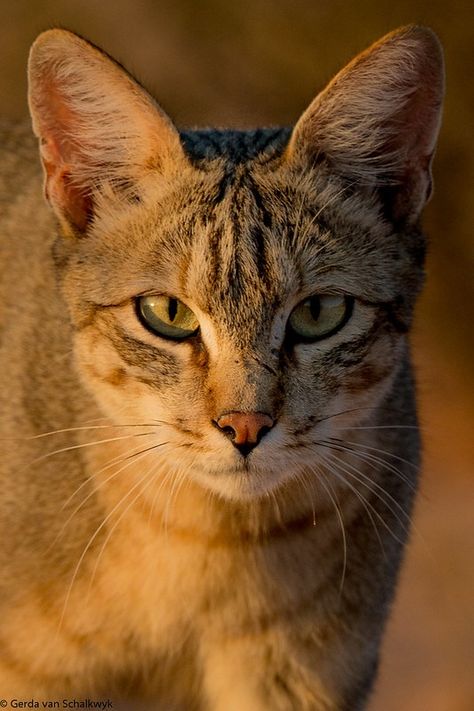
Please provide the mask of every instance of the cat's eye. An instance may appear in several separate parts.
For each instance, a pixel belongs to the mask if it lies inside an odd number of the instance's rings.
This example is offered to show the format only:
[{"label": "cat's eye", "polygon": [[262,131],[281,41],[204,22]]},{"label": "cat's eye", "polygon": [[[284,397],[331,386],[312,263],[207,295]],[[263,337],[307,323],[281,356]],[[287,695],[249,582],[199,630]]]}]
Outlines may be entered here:
[{"label": "cat's eye", "polygon": [[325,338],[337,332],[347,322],[351,315],[354,301],[353,297],[342,295],[327,295],[314,295],[300,303],[291,314],[288,322],[290,334],[299,341],[306,342],[311,342]]},{"label": "cat's eye", "polygon": [[163,295],[152,295],[139,297],[136,303],[138,317],[144,326],[156,334],[165,338],[175,340],[182,340],[187,338],[196,334],[199,328],[199,323],[194,313],[182,302],[176,298]]}]

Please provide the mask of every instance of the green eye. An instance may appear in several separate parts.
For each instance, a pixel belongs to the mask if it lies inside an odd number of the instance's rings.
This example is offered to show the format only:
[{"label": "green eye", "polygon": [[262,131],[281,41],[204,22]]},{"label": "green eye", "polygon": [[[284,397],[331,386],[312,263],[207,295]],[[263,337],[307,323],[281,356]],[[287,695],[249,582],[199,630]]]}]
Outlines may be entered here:
[{"label": "green eye", "polygon": [[294,309],[289,318],[289,329],[298,340],[307,342],[319,340],[328,337],[340,329],[347,322],[351,315],[354,301],[352,297],[341,295],[315,295],[301,303]]},{"label": "green eye", "polygon": [[193,335],[198,331],[199,325],[198,321],[194,313],[183,303],[176,298],[163,295],[155,295],[151,296],[142,296],[137,299],[137,313],[140,320],[147,329],[158,335],[168,339],[177,340],[185,339]]}]

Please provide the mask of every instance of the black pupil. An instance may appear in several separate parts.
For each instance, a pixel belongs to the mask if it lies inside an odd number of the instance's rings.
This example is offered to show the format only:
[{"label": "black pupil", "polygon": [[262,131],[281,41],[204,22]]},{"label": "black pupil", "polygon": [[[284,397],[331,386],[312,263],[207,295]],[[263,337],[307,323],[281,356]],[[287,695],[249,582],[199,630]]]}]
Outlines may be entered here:
[{"label": "black pupil", "polygon": [[175,319],[177,312],[178,308],[178,304],[177,299],[173,299],[171,298],[169,299],[168,308],[168,312],[169,318],[171,322]]},{"label": "black pupil", "polygon": [[320,299],[317,297],[312,297],[310,300],[310,311],[312,318],[316,321],[318,318],[320,314]]}]

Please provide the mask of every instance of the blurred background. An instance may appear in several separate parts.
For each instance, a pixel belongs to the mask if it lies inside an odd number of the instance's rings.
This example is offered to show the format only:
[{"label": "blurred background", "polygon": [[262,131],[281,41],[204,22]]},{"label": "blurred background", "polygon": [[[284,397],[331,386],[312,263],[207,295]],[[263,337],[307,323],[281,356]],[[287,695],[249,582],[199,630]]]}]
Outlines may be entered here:
[{"label": "blurred background", "polygon": [[474,371],[472,367],[474,322],[474,285],[472,224],[474,148],[471,137],[474,127],[474,31],[472,1],[408,0],[361,0],[352,3],[335,0],[113,0],[0,0],[0,115],[18,118],[26,116],[26,63],[29,44],[40,31],[57,25],[77,31],[117,58],[151,91],[179,126],[240,126],[292,124],[317,92],[352,56],[387,32],[405,23],[422,23],[436,30],[446,50],[448,88],[444,122],[435,163],[435,194],[425,213],[425,227],[430,239],[427,286],[420,303],[413,340],[418,373],[421,416],[425,442],[424,471],[412,538],[383,650],[381,673],[369,711],[472,711],[474,707],[474,481],[472,469],[474,458]]}]

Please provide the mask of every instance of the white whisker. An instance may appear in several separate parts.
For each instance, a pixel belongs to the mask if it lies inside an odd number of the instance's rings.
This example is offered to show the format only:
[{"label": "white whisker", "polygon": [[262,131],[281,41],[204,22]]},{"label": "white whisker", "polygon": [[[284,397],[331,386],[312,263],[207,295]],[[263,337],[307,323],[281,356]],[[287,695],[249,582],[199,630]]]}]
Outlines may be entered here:
[{"label": "white whisker", "polygon": [[366,464],[376,471],[378,471],[381,467],[392,473],[398,478],[405,483],[414,491],[416,490],[415,482],[406,475],[399,469],[389,462],[368,452],[358,451],[353,449],[352,446],[346,446],[345,441],[334,438],[331,438],[327,440],[320,440],[320,444],[325,444],[341,451],[348,453]]},{"label": "white whisker", "polygon": [[[385,507],[396,519],[406,534],[408,532],[410,521],[410,517],[397,500],[381,486],[358,469],[338,457],[334,453],[330,452],[326,456],[330,457],[337,465],[340,471],[344,473],[367,488],[374,496],[376,496]],[[403,515],[406,521],[403,521],[391,505],[387,501],[386,497],[393,502]],[[399,543],[404,543],[400,539]]]},{"label": "white whisker", "polygon": [[328,480],[324,481],[324,471],[318,467],[318,471],[320,475],[318,478],[318,483],[322,485],[329,497],[335,509],[339,522],[342,537],[343,553],[343,565],[340,584],[339,587],[339,594],[341,597],[343,590],[346,576],[347,558],[347,541],[344,520],[337,497]]},{"label": "white whisker", "polygon": [[[85,600],[87,605],[87,600],[89,599],[95,577],[102,557],[109,541],[121,521],[133,505],[144,493],[153,482],[153,478],[156,474],[158,470],[160,462],[154,462],[151,466],[140,479],[138,483],[140,484],[149,477],[149,480],[133,499],[128,504],[117,519],[110,529],[103,543],[97,556],[93,570],[90,579],[88,589]],[[135,486],[122,498],[120,503],[124,503],[128,498],[129,494],[136,488]]]},{"label": "white whisker", "polygon": [[112,442],[121,441],[138,437],[154,435],[156,432],[141,432],[117,437],[91,441],[89,442],[63,447],[40,456],[28,463],[26,467],[20,470],[20,472],[26,471],[30,467],[53,456],[63,453],[87,448],[98,445],[106,444]]},{"label": "white whisker", "polygon": [[66,594],[61,615],[59,621],[57,631],[57,636],[60,632],[65,616],[72,590],[81,566],[94,541],[118,508],[122,505],[123,501],[127,499],[129,495],[139,487],[147,477],[148,473],[147,471],[110,511],[93,533],[83,551],[75,568],[69,585]]},{"label": "white whisker", "polygon": [[373,505],[339,472],[336,469],[335,465],[327,458],[323,455],[320,455],[322,460],[331,473],[333,475],[353,492],[363,506],[368,516],[378,540],[381,551],[385,559],[387,558],[384,546],[378,528],[375,523],[372,513],[377,517],[392,536],[393,532]]},{"label": "white whisker", "polygon": [[[98,490],[117,477],[121,473],[131,466],[135,464],[153,451],[154,448],[148,448],[145,450],[141,450],[132,455],[127,456],[128,461],[120,467],[104,480],[94,487],[73,511],[63,525],[50,547],[50,548],[54,546],[63,534],[68,525],[79,511],[87,502],[91,498],[96,495]],[[92,475],[76,489],[76,493],[87,483],[95,478],[100,471],[104,471],[113,465],[109,463],[108,465]]]}]

